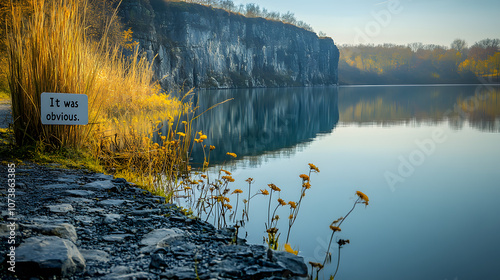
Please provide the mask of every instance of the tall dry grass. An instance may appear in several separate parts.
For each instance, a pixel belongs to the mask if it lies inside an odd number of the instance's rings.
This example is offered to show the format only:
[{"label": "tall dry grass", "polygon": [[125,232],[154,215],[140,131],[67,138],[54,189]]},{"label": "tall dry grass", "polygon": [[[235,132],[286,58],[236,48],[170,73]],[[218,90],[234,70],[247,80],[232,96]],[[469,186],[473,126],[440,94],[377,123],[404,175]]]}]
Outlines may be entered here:
[{"label": "tall dry grass", "polygon": [[[8,81],[11,93],[15,140],[18,145],[36,144],[56,150],[67,147],[87,150],[107,168],[157,193],[171,195],[175,190],[175,183],[180,174],[188,169],[188,152],[191,145],[191,121],[181,124],[178,120],[193,112],[191,105],[187,100],[179,100],[162,91],[157,82],[153,82],[152,64],[136,50],[132,57],[123,56],[120,46],[111,46],[105,35],[100,42],[91,41],[86,35],[85,17],[88,13],[87,1],[71,0],[54,1],[32,0],[27,11],[13,5],[11,9],[12,19],[9,23],[7,48],[8,70]],[[42,125],[40,115],[40,97],[42,92],[51,92],[87,94],[89,102],[89,125],[80,126]],[[161,120],[168,120],[169,129],[161,147],[151,141],[162,123]],[[127,40],[131,31],[124,31],[123,35]],[[187,135],[182,138],[177,132]]]}]

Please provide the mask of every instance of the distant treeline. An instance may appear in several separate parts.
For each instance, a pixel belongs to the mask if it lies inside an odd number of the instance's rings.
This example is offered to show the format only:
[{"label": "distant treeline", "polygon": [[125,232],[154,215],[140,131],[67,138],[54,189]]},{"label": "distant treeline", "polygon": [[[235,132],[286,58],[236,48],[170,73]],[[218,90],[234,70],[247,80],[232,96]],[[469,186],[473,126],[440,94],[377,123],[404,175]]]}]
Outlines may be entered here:
[{"label": "distant treeline", "polygon": [[[283,14],[273,11],[269,11],[265,8],[261,8],[259,5],[251,3],[245,5],[241,4],[236,6],[232,0],[182,0],[183,2],[194,3],[210,6],[216,8],[224,9],[224,10],[236,13],[241,14],[247,17],[260,17],[272,20],[279,21],[286,23],[291,24],[309,31],[314,32],[313,28],[308,24],[300,20],[297,20],[294,14],[289,11]],[[321,31],[321,35],[325,36]]]},{"label": "distant treeline", "polygon": [[339,84],[399,84],[422,83],[476,83],[483,79],[493,82],[500,82],[500,39],[485,39],[475,43],[470,48],[463,39],[455,39],[449,47],[430,44],[414,43],[406,45],[385,44],[381,45],[340,45],[339,78]]}]

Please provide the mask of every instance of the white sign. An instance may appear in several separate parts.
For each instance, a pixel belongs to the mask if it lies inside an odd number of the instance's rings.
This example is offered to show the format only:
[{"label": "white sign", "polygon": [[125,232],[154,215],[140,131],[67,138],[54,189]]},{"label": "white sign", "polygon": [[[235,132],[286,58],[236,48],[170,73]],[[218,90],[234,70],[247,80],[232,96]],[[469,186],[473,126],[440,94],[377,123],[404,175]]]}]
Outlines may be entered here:
[{"label": "white sign", "polygon": [[45,92],[41,94],[41,123],[47,125],[84,125],[88,124],[88,98],[86,94],[50,93]]}]

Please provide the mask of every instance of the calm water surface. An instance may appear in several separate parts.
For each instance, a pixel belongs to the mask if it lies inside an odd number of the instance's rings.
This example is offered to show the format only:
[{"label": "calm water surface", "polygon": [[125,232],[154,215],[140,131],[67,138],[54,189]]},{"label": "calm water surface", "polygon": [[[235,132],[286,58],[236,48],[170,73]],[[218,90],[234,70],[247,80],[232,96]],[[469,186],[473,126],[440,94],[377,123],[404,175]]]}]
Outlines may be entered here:
[{"label": "calm water surface", "polygon": [[[410,86],[266,89],[201,91],[197,98],[202,109],[229,98],[235,98],[204,114],[198,123],[198,128],[209,135],[205,143],[218,147],[210,162],[231,170],[236,181],[231,187],[247,190],[245,178],[255,178],[254,191],[272,182],[282,189],[281,197],[287,201],[298,200],[301,183],[300,174],[308,172],[308,163],[315,163],[322,171],[312,176],[312,188],[308,191],[291,234],[290,242],[307,261],[322,261],[331,232],[328,226],[333,220],[345,215],[356,199],[355,192],[360,189],[370,197],[370,206],[359,205],[344,223],[337,237],[351,240],[341,251],[341,264],[337,279],[500,279],[500,87],[474,86]],[[258,196],[252,200],[250,221],[246,226],[249,242],[261,244],[265,231],[268,197]],[[287,220],[283,218],[280,228],[282,243],[286,236]],[[325,270],[325,278],[334,271],[336,265],[330,264]],[[200,150],[194,150],[194,161],[201,162]],[[238,160],[231,160],[225,152],[238,153]],[[288,207],[277,213],[282,217],[288,217]],[[333,246],[333,261],[336,262],[337,247]]]}]

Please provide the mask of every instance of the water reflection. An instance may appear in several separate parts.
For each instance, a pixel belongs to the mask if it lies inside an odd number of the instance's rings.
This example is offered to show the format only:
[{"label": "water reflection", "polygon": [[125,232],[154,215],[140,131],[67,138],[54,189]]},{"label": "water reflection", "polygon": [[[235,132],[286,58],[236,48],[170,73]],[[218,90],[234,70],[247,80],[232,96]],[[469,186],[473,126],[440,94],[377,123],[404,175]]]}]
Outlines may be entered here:
[{"label": "water reflection", "polygon": [[[235,98],[207,112],[197,119],[195,125],[197,131],[201,130],[208,135],[207,143],[216,147],[216,153],[212,153],[210,160],[212,164],[228,159],[225,152],[233,152],[240,156],[254,156],[273,151],[282,151],[286,153],[291,147],[293,151],[297,145],[308,142],[321,133],[331,132],[339,121],[337,88],[331,87],[323,88],[291,88],[223,90],[213,91],[203,91],[198,94],[198,102],[201,113],[211,106],[227,99]],[[199,145],[196,145],[193,151],[194,162],[203,162]]]},{"label": "water reflection", "polygon": [[[422,124],[436,124],[446,120],[449,126],[455,129],[461,129],[467,124],[479,130],[500,132],[500,86],[492,86],[352,86],[353,87],[293,88],[249,89],[200,91],[196,96],[201,112],[213,105],[228,99],[233,99],[203,114],[195,123],[196,130],[209,134],[206,143],[217,147],[211,154],[211,163],[219,163],[228,159],[225,152],[234,152],[241,157],[246,155],[252,165],[258,164],[263,158],[258,156],[263,154],[283,156],[291,154],[302,148],[319,134],[331,132],[340,121],[343,125],[370,125],[389,126],[403,123]],[[193,162],[198,163],[203,162],[201,149],[197,144],[193,150]]]},{"label": "water reflection", "polygon": [[477,129],[496,132],[500,131],[500,87],[496,86],[384,86],[382,87],[343,87],[339,89],[339,103],[340,121],[345,124],[353,124],[364,125],[368,124],[387,125],[406,123],[418,123],[435,124],[446,119],[452,128],[461,129],[467,122],[473,127]]}]

